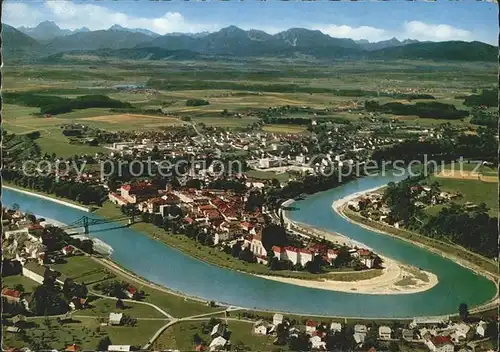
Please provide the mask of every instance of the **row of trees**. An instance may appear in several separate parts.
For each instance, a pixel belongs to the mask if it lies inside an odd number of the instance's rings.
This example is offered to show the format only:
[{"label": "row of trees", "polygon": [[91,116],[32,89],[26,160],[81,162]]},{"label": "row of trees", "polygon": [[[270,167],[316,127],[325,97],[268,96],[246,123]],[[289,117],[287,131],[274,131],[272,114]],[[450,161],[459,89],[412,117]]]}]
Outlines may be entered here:
[{"label": "row of trees", "polygon": [[432,139],[421,142],[417,139],[410,139],[387,148],[375,150],[372,155],[372,159],[381,165],[381,161],[392,161],[401,160],[405,162],[409,162],[413,160],[423,160],[426,155],[428,160],[445,161],[457,160],[459,157],[470,158],[479,158],[483,160],[496,162],[497,156],[498,143],[493,130],[481,127],[477,131],[477,135],[467,135],[463,134],[456,136],[445,136],[441,139]]},{"label": "row of trees", "polygon": [[45,176],[27,176],[22,170],[4,169],[1,174],[5,180],[23,188],[27,188],[32,190],[56,195],[56,196],[69,199],[87,205],[94,204],[100,206],[107,197],[107,192],[102,186],[79,182],[74,180],[57,180],[53,175]]},{"label": "row of trees", "polygon": [[73,99],[65,98],[58,96],[35,94],[28,92],[10,92],[4,94],[3,98],[6,103],[34,107],[40,107],[40,114],[50,114],[54,115],[63,113],[70,112],[74,109],[103,108],[129,108],[133,107],[130,103],[112,99],[104,95],[85,95],[77,97]]},{"label": "row of trees", "polygon": [[483,203],[471,211],[467,211],[463,206],[453,203],[449,206],[445,207],[436,215],[430,215],[415,206],[414,193],[411,192],[411,187],[419,183],[422,178],[410,178],[398,183],[389,183],[384,193],[384,199],[391,211],[390,216],[395,221],[404,221],[407,228],[423,234],[429,237],[452,242],[488,257],[493,257],[497,255],[498,219],[489,217],[487,206]]},{"label": "row of trees", "polygon": [[498,91],[494,90],[490,90],[484,89],[481,94],[473,95],[468,96],[464,98],[464,105],[469,106],[481,106],[481,105],[489,107],[498,107]]},{"label": "row of trees", "polygon": [[378,112],[399,115],[415,115],[422,118],[449,119],[461,119],[469,115],[468,111],[465,111],[456,109],[455,105],[436,102],[421,102],[414,104],[404,104],[397,102],[392,102],[380,105],[377,101],[365,101],[365,110],[372,112]]}]

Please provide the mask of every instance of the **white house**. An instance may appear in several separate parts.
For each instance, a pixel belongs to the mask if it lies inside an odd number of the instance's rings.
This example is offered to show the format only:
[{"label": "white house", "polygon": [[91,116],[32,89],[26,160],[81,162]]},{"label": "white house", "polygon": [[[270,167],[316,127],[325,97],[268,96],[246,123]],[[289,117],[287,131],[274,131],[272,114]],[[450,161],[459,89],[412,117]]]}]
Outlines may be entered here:
[{"label": "white house", "polygon": [[120,352],[128,352],[131,350],[131,346],[129,345],[109,345],[107,350],[109,351]]},{"label": "white house", "polygon": [[353,337],[357,345],[362,345],[364,342],[366,335],[367,334],[359,333],[355,333],[354,332]]},{"label": "white house", "polygon": [[310,251],[306,249],[299,249],[299,257],[301,265],[304,266],[309,262],[313,260],[313,253]]},{"label": "white house", "polygon": [[461,324],[457,324],[453,327],[455,328],[455,332],[453,335],[453,339],[455,343],[457,343],[461,341],[459,340],[466,339],[471,331],[471,327],[468,325],[464,323],[459,323]]},{"label": "white house", "polygon": [[109,314],[108,324],[111,325],[120,325],[123,317],[123,313],[113,313],[113,312]]},{"label": "white house", "polygon": [[391,333],[392,331],[390,327],[386,326],[380,326],[378,330],[379,336],[380,339],[385,340],[390,340],[391,338]]},{"label": "white house", "polygon": [[315,335],[317,336],[312,336],[309,340],[311,344],[311,348],[313,349],[317,349],[326,350],[326,343],[322,341],[322,340],[319,336]]},{"label": "white house", "polygon": [[254,333],[258,335],[267,335],[268,329],[268,325],[261,319],[262,320],[258,320],[254,325]]},{"label": "white house", "polygon": [[337,322],[332,322],[330,325],[330,331],[334,333],[339,332],[341,332],[342,328],[342,324]]},{"label": "white house", "polygon": [[484,321],[480,321],[476,327],[476,334],[480,336],[480,337],[484,337],[486,333],[487,327],[487,323]]},{"label": "white house", "polygon": [[367,333],[367,329],[366,325],[358,324],[357,323],[354,327],[354,332],[353,337],[357,344],[359,345],[363,344]]},{"label": "white house", "polygon": [[224,338],[225,337],[219,336],[215,338],[214,338],[210,344],[209,347],[210,351],[216,351],[224,348],[228,342],[229,341]]},{"label": "white house", "polygon": [[251,242],[250,247],[251,252],[259,256],[267,256],[267,252],[262,243],[262,237],[260,233],[259,233],[255,235],[254,235]]},{"label": "white house", "polygon": [[210,335],[213,338],[220,336],[224,336],[226,331],[226,327],[224,324],[220,323],[218,324],[216,324],[213,328]]},{"label": "white house", "polygon": [[292,262],[295,266],[299,261],[299,252],[298,248],[292,247],[285,247],[286,258]]},{"label": "white house", "polygon": [[273,252],[275,257],[279,259],[277,260],[285,260],[286,258],[286,253],[284,249],[280,247],[276,246],[273,246],[272,249]]},{"label": "white house", "polygon": [[284,318],[282,314],[279,314],[277,313],[273,315],[273,325],[277,326],[278,325],[282,323],[283,323],[283,318]]}]

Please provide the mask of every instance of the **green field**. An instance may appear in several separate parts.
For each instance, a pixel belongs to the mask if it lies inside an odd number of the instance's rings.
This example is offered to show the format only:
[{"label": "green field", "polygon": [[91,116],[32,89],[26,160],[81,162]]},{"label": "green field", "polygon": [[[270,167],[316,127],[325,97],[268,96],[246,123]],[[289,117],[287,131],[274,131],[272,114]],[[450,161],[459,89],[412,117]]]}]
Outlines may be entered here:
[{"label": "green field", "polygon": [[74,315],[73,321],[59,325],[55,318],[28,318],[28,323],[32,323],[33,327],[25,329],[24,335],[10,333],[6,332],[5,327],[2,328],[3,342],[3,346],[10,348],[21,348],[27,345],[37,346],[39,350],[44,349],[54,349],[63,350],[68,346],[72,344],[76,344],[82,348],[88,350],[96,350],[98,342],[105,336],[109,336],[112,343],[124,345],[128,344],[140,347],[147,342],[150,337],[165,323],[163,321],[141,320],[137,320],[137,325],[133,327],[125,326],[100,326],[99,320],[92,316],[88,317]]},{"label": "green field", "polygon": [[[152,347],[156,350],[175,349],[182,351],[193,351],[196,347],[193,341],[193,337],[196,333],[203,341],[207,347],[212,340],[209,334],[203,331],[202,322],[191,322],[187,321],[178,323],[167,329],[159,338]],[[248,322],[236,321],[228,321],[229,338],[233,347],[239,346],[240,350],[257,351],[286,350],[273,345],[274,336],[262,336],[253,334],[253,324]]]},{"label": "green field", "polygon": [[[478,180],[466,180],[436,177],[430,177],[430,183],[437,181],[439,184],[442,191],[449,192],[459,192],[462,196],[462,198],[455,200],[456,203],[463,204],[467,202],[471,202],[477,205],[483,202],[487,205],[491,216],[498,216],[499,207],[497,193],[498,195],[498,184],[490,182],[485,182]],[[438,212],[444,205],[438,205],[436,206],[427,208],[426,210],[434,214]]]},{"label": "green field", "polygon": [[128,282],[140,289],[145,291],[146,296],[144,301],[154,304],[163,309],[170,314],[176,317],[182,317],[206,313],[215,311],[204,304],[185,298],[182,296],[173,294],[149,287],[140,282],[135,282],[130,278],[115,272],[110,275],[110,271],[103,266],[97,261],[85,256],[75,256],[68,258],[68,263],[55,266],[53,268],[62,273],[63,277],[71,277],[77,282],[85,282],[90,290],[93,286],[92,281],[103,282],[110,280],[116,280]]}]

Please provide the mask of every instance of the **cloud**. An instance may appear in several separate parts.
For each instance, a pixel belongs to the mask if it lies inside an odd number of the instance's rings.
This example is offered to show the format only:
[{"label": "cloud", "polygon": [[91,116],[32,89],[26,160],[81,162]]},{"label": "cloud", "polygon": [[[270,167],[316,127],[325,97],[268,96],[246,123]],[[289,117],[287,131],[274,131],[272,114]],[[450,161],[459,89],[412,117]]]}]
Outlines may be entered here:
[{"label": "cloud", "polygon": [[16,27],[23,26],[32,26],[33,23],[37,24],[45,19],[44,18],[43,14],[38,10],[30,6],[25,3],[13,2],[4,2],[2,5],[2,16],[3,14],[2,22],[9,24]]},{"label": "cloud", "polygon": [[355,40],[366,39],[372,42],[376,41],[387,40],[395,37],[400,40],[409,39],[416,39],[422,41],[443,41],[456,40],[471,41],[476,38],[473,32],[444,24],[429,24],[418,21],[410,21],[405,23],[397,30],[389,30],[367,26],[354,27],[346,25],[338,25],[334,24],[314,26],[313,29],[317,29],[333,37],[340,38],[349,38]]},{"label": "cloud", "polygon": [[47,1],[44,6],[54,18],[54,20],[61,28],[75,29],[85,26],[92,30],[106,29],[115,24],[129,28],[143,28],[151,30],[160,34],[164,34],[172,32],[186,32],[191,33],[205,31],[212,31],[217,29],[217,25],[207,24],[192,23],[187,20],[179,12],[168,12],[159,17],[153,18],[135,17],[94,4],[78,4],[67,1]]},{"label": "cloud", "polygon": [[391,34],[387,31],[383,29],[367,26],[353,27],[346,25],[333,25],[319,26],[314,26],[313,29],[317,29],[324,33],[336,38],[347,38],[355,40],[366,39],[370,41],[378,41],[387,39],[391,38]]},{"label": "cloud", "polygon": [[404,32],[407,38],[417,39],[423,41],[440,41],[457,40],[470,41],[474,39],[473,33],[467,30],[461,29],[445,24],[428,24],[418,21],[411,21],[404,24]]},{"label": "cloud", "polygon": [[[207,31],[212,32],[231,24],[211,23],[202,23],[188,19],[178,12],[171,12],[161,13],[152,18],[138,17],[111,9],[95,3],[78,3],[62,0],[50,0],[40,4],[8,1],[3,4],[3,21],[16,27],[23,26],[33,27],[45,20],[54,21],[60,28],[72,30],[83,27],[87,27],[92,30],[106,29],[115,24],[129,28],[143,28],[162,34],[174,32],[194,33]],[[481,40],[485,35],[445,24],[431,24],[418,21],[409,21],[401,24],[400,28],[388,29],[366,26],[351,26],[344,24],[319,24],[305,27],[319,30],[333,37],[354,39],[355,40],[366,39],[373,42],[390,39],[395,37],[401,40],[410,38],[425,41],[465,40],[463,41]],[[272,34],[289,28],[280,28],[271,24],[261,24],[254,26],[242,23],[232,23],[244,29],[260,29]]]}]

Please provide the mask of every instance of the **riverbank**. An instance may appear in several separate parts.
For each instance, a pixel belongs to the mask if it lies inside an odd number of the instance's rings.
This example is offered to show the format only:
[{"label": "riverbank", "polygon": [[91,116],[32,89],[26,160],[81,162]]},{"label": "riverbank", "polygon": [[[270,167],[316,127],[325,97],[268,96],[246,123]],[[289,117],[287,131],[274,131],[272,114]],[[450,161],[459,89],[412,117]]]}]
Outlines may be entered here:
[{"label": "riverbank", "polygon": [[258,276],[267,279],[305,287],[326,290],[352,293],[367,294],[374,294],[378,295],[383,294],[389,295],[404,294],[412,294],[422,292],[428,290],[437,285],[438,281],[437,276],[429,272],[423,271],[403,265],[391,259],[382,256],[384,266],[382,275],[370,279],[355,281],[339,281],[332,279],[325,279],[319,282],[312,282],[305,280],[272,276]]},{"label": "riverbank", "polygon": [[475,308],[474,311],[487,310],[499,304],[499,279],[498,264],[466,249],[457,245],[447,243],[434,239],[403,229],[399,229],[363,217],[357,213],[350,210],[347,206],[348,202],[357,198],[385,187],[381,186],[364,191],[355,193],[338,200],[332,203],[333,210],[347,221],[371,231],[403,240],[450,260],[486,278],[494,283],[496,288],[496,292],[495,296],[485,303]]},{"label": "riverbank", "polygon": [[[334,291],[347,292],[366,294],[410,294],[422,292],[430,289],[438,284],[438,278],[435,274],[402,264],[392,259],[386,257],[380,256],[383,261],[384,267],[380,276],[375,277],[364,280],[342,281],[335,280],[331,278],[325,279],[319,282],[312,283],[305,280],[301,280],[290,278],[283,278],[265,275],[260,277],[285,283],[308,287]],[[360,247],[372,250],[364,244],[353,240],[343,234],[330,232],[315,228],[292,220],[287,216],[286,211],[283,211],[283,220],[293,232],[294,228],[300,236],[304,232],[308,235],[323,238],[339,245],[344,245],[350,247]],[[373,192],[386,186],[372,188],[366,191],[354,193],[335,202],[345,203],[367,192]],[[282,207],[289,207],[295,202],[292,198],[282,203]]]},{"label": "riverbank", "polygon": [[85,207],[74,203],[68,200],[64,200],[53,195],[47,195],[31,190],[24,189],[17,186],[8,185],[2,184],[2,188],[4,188],[32,196],[46,200],[52,201],[63,205],[77,209],[82,211],[89,212],[91,211],[90,208]]},{"label": "riverbank", "polygon": [[[300,271],[282,270],[273,272],[265,265],[257,263],[251,263],[232,257],[232,255],[213,247],[203,245],[188,237],[182,234],[175,235],[162,229],[157,227],[153,224],[149,223],[137,222],[130,227],[153,239],[162,243],[191,257],[211,265],[251,275],[260,276],[268,276],[295,279],[305,281],[309,281],[313,286],[321,282],[325,279],[329,279],[333,273],[327,273],[313,274],[306,271]],[[120,209],[111,203],[106,202],[103,207],[97,210],[95,214],[107,218],[112,218],[121,215]],[[340,269],[339,274],[344,273]],[[353,274],[354,275],[359,274],[362,272]],[[362,279],[362,275],[358,275]]]}]

